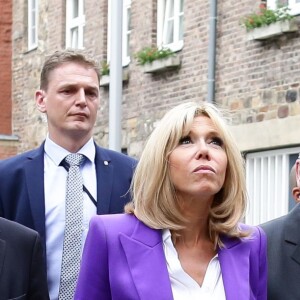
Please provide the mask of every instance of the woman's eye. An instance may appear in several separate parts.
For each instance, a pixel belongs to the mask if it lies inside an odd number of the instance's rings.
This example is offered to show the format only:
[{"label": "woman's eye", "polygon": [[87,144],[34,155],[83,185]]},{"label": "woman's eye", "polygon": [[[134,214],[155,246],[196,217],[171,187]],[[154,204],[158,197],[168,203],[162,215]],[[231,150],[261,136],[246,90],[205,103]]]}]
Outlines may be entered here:
[{"label": "woman's eye", "polygon": [[191,142],[191,138],[188,136],[181,138],[179,142],[179,144],[190,144]]},{"label": "woman's eye", "polygon": [[211,140],[211,144],[214,144],[221,147],[225,144],[224,143],[222,139],[218,137],[213,138]]}]

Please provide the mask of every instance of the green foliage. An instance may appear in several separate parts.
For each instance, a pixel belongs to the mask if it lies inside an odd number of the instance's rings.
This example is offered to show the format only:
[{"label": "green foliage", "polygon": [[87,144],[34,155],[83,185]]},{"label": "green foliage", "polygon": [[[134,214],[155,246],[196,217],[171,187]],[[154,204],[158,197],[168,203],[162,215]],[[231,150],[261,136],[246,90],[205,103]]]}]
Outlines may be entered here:
[{"label": "green foliage", "polygon": [[168,48],[163,48],[159,49],[156,47],[146,47],[136,53],[135,56],[135,57],[140,65],[144,65],[144,64],[153,62],[154,60],[166,58],[174,55],[174,53]]},{"label": "green foliage", "polygon": [[265,4],[262,3],[259,7],[259,12],[250,14],[241,20],[242,26],[244,26],[246,29],[248,31],[259,27],[266,26],[279,21],[289,20],[293,19],[293,16],[289,14],[289,10],[290,10],[287,6],[281,7],[274,10],[268,9],[266,8]]},{"label": "green foliage", "polygon": [[104,62],[101,62],[101,74],[102,76],[109,75],[110,71],[109,65],[106,61],[102,61]]}]

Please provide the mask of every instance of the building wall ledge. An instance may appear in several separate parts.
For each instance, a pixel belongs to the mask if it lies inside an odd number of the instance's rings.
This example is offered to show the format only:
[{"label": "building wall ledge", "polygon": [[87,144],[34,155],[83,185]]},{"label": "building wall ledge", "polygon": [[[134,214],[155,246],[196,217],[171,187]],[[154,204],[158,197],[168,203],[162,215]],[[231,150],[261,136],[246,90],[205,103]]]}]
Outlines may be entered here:
[{"label": "building wall ledge", "polygon": [[17,141],[20,139],[15,135],[8,135],[0,134],[0,141]]},{"label": "building wall ledge", "polygon": [[236,140],[239,147],[242,152],[246,152],[266,150],[276,148],[298,146],[300,145],[300,138],[298,129],[300,122],[300,115],[295,116],[291,116],[286,118],[278,119],[266,120],[262,122],[251,123],[232,126],[229,127],[231,131]]}]

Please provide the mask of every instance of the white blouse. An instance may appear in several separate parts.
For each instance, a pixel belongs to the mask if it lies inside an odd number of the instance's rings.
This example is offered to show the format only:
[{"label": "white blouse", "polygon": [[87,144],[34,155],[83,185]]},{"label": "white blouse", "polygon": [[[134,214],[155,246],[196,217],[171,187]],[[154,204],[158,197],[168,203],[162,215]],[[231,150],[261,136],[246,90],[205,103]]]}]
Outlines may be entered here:
[{"label": "white blouse", "polygon": [[184,271],[179,261],[177,252],[172,242],[171,237],[170,231],[166,229],[162,234],[164,251],[166,259],[173,295],[174,300],[226,300],[225,292],[223,283],[221,270],[218,255],[214,256],[209,263],[205,275],[202,286],[201,286]]}]

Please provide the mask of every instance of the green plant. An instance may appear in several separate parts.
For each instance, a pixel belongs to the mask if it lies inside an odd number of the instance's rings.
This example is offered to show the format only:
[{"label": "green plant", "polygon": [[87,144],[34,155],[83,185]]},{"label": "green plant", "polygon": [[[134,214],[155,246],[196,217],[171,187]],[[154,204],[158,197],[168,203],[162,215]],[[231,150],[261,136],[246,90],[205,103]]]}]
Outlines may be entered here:
[{"label": "green plant", "polygon": [[107,62],[108,61],[104,61],[102,62],[101,63],[101,74],[102,76],[109,75],[110,70],[109,65]]},{"label": "green plant", "polygon": [[259,11],[257,13],[253,13],[248,15],[241,20],[242,26],[244,26],[248,32],[249,31],[253,29],[260,27],[269,25],[278,21],[290,20],[294,18],[294,16],[290,15],[289,12],[290,9],[286,6],[283,6],[278,8],[274,10],[270,9],[267,8],[265,3],[262,2],[259,7]]},{"label": "green plant", "polygon": [[144,64],[153,62],[154,60],[166,58],[174,55],[174,52],[168,48],[162,48],[160,49],[156,47],[146,47],[136,53],[135,56],[135,57],[140,65],[144,65]]}]

